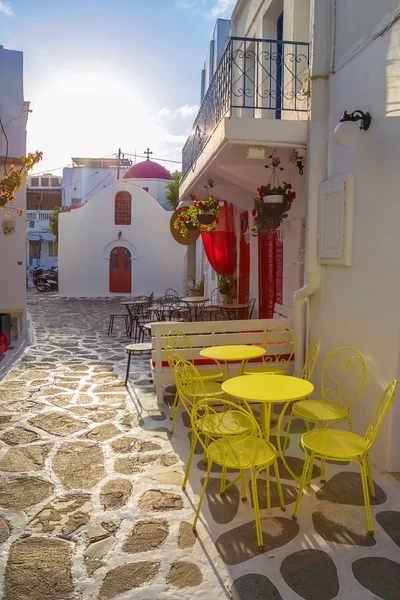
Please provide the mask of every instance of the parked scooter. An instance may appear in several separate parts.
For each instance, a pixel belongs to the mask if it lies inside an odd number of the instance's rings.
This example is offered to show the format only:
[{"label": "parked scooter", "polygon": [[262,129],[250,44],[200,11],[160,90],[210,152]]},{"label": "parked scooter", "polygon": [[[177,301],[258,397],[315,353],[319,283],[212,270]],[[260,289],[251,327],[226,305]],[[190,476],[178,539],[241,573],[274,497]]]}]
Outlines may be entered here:
[{"label": "parked scooter", "polygon": [[33,280],[33,284],[36,286],[37,281],[39,276],[43,274],[43,269],[40,267],[36,267],[35,269],[34,267],[32,274]]},{"label": "parked scooter", "polygon": [[43,292],[51,290],[58,290],[58,269],[55,267],[51,267],[49,271],[43,273],[38,275],[37,280],[35,284],[38,291]]}]

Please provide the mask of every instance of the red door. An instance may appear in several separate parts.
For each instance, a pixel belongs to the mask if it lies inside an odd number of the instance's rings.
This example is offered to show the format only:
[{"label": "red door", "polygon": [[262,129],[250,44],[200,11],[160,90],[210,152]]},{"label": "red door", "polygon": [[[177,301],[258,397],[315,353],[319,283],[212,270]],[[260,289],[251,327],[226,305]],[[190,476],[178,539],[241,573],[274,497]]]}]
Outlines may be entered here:
[{"label": "red door", "polygon": [[248,236],[249,222],[248,212],[247,211],[240,214],[240,236],[239,259],[239,303],[245,303],[249,300],[250,280],[250,248],[249,243],[246,243],[246,233]]},{"label": "red door", "polygon": [[115,247],[110,254],[110,292],[131,293],[131,254],[129,250],[123,247]]},{"label": "red door", "polygon": [[275,303],[282,304],[283,282],[283,243],[279,241],[275,230],[268,233],[259,234],[258,239],[259,269],[259,318],[273,318]]}]

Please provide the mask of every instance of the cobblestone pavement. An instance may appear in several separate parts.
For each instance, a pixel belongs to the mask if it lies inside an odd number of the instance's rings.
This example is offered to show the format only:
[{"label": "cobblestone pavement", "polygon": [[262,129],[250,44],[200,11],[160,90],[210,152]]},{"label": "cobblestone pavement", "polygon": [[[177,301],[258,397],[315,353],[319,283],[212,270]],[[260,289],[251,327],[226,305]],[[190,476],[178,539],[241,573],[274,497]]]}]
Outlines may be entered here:
[{"label": "cobblestone pavement", "polygon": [[[173,599],[294,600],[300,598],[310,600],[382,598],[388,600],[400,598],[400,515],[399,484],[392,477],[374,473],[378,496],[373,504],[376,538],[366,536],[360,479],[351,465],[328,465],[328,483],[320,485],[318,465],[313,474],[314,493],[303,498],[298,524],[290,520],[298,486],[281,469],[287,513],[279,510],[275,486],[272,482],[272,510],[262,509],[265,550],[260,553],[255,544],[254,519],[250,501],[241,503],[239,490],[234,485],[222,499],[219,495],[219,475],[216,469],[210,482],[197,538],[192,534],[191,525],[205,469],[199,453],[196,459],[187,493],[181,492],[183,470],[189,449],[190,428],[186,414],[179,418],[176,434],[171,438],[168,406],[157,407],[147,357],[133,360],[129,394],[122,382],[126,363],[123,333],[106,336],[109,312],[121,312],[117,300],[63,300],[53,295],[31,296],[29,307],[35,331],[35,340],[0,384],[0,598],[7,600],[156,600]],[[299,448],[301,426],[298,422],[288,448],[292,469],[301,473],[302,460]],[[260,504],[265,507],[265,482],[260,482]]]}]

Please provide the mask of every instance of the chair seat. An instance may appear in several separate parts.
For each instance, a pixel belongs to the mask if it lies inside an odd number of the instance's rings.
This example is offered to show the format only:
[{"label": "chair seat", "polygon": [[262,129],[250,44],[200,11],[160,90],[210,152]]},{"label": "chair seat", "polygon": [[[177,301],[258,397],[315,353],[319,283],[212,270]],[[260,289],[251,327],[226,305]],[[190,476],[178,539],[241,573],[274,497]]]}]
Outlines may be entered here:
[{"label": "chair seat", "polygon": [[319,400],[303,400],[294,404],[293,409],[293,414],[301,419],[315,423],[318,422],[338,422],[346,419],[348,415],[348,409],[338,404],[331,402],[323,402]]},{"label": "chair seat", "polygon": [[270,374],[285,375],[285,367],[275,366],[269,364],[263,363],[265,364],[253,367],[246,367],[244,371],[244,375],[259,374],[263,373]]},{"label": "chair seat", "polygon": [[219,439],[211,443],[207,450],[208,457],[215,463],[228,468],[239,469],[246,469],[254,467],[268,466],[276,459],[276,451],[273,445],[261,439],[253,437],[246,437],[234,436]]},{"label": "chair seat", "polygon": [[213,436],[219,436],[240,435],[252,430],[253,426],[251,422],[251,418],[245,415],[235,411],[228,410],[220,413],[209,414],[200,418],[197,422],[197,427],[203,434]]},{"label": "chair seat", "polygon": [[[225,392],[223,391],[220,383],[205,381],[203,383],[204,390],[206,397],[219,396],[225,396]],[[190,383],[184,387],[184,395],[186,396],[199,397],[203,395],[202,391],[201,386],[194,383]]]},{"label": "chair seat", "polygon": [[203,370],[199,370],[200,375],[202,380],[205,381],[222,381],[224,376],[222,372],[218,369],[205,369]]},{"label": "chair seat", "polygon": [[365,439],[353,433],[341,430],[327,429],[317,429],[303,434],[301,441],[302,447],[318,455],[332,459],[343,460],[359,457],[365,450],[367,443]]}]

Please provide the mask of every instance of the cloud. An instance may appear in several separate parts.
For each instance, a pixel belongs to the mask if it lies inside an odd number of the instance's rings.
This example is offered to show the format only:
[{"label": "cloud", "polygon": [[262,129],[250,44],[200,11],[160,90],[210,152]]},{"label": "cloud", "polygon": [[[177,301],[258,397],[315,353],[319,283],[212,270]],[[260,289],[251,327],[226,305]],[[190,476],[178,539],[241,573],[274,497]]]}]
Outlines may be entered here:
[{"label": "cloud", "polygon": [[1,0],[0,1],[0,13],[2,13],[6,15],[7,16],[13,16],[14,14],[12,7],[7,3]]},{"label": "cloud", "polygon": [[163,108],[159,111],[158,116],[165,119],[169,120],[173,120],[179,118],[184,118],[191,117],[197,114],[199,107],[198,105],[190,105],[186,104],[186,105],[180,107],[174,110],[172,110],[166,107]]},{"label": "cloud", "polygon": [[230,17],[233,9],[236,3],[236,0],[217,0],[216,4],[212,7],[211,12],[211,17],[220,17],[224,16],[226,17]]}]

